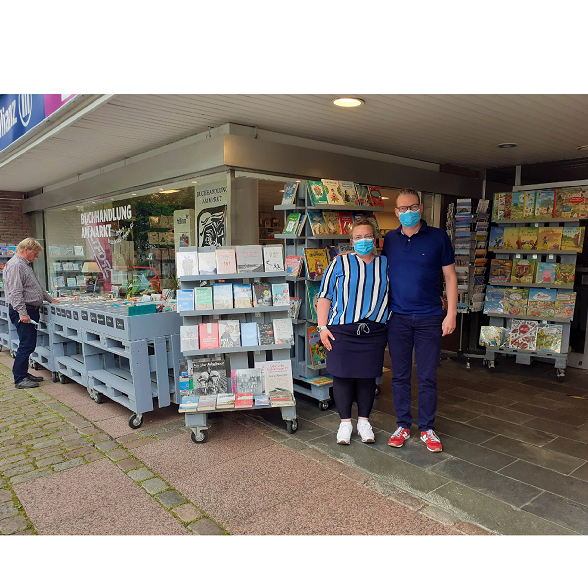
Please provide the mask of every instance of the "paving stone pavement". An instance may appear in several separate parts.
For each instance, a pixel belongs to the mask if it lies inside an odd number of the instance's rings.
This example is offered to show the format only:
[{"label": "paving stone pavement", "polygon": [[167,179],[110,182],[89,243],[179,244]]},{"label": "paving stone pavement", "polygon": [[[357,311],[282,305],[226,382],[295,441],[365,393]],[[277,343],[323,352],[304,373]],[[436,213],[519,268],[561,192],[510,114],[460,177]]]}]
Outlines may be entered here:
[{"label": "paving stone pavement", "polygon": [[[67,405],[57,400],[41,387],[29,390],[18,390],[13,387],[8,354],[0,352],[0,535],[38,534],[17,496],[18,485],[75,468],[81,468],[96,460],[110,460],[161,508],[172,514],[186,529],[195,535],[229,535],[227,529],[201,508],[189,500],[168,481],[157,475],[132,451],[175,436],[190,434],[181,420],[155,428],[135,431],[113,438]],[[222,416],[245,426],[274,443],[326,468],[344,480],[358,485],[375,496],[392,501],[447,528],[447,534],[478,535],[493,534],[481,527],[465,521],[361,470],[345,464],[301,441],[294,439],[272,424],[242,413],[227,413]]]}]

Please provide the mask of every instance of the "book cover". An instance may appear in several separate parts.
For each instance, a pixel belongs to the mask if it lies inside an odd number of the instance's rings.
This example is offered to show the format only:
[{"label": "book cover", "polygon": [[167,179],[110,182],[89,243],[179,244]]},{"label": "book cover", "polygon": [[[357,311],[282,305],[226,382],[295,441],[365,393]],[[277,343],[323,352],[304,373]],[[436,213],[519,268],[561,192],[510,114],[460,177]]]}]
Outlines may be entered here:
[{"label": "book cover", "polygon": [[496,282],[509,282],[512,271],[513,262],[511,260],[493,259],[490,266],[489,281]]},{"label": "book cover", "polygon": [[175,250],[177,251],[181,248],[194,246],[196,245],[195,232],[195,211],[190,209],[183,209],[181,210],[175,210],[172,217],[172,226],[169,228],[173,228],[173,242]]},{"label": "book cover", "polygon": [[274,345],[274,332],[272,323],[256,323],[258,327],[258,345]]},{"label": "book cover", "polygon": [[[279,392],[289,394],[293,394],[292,370],[291,359],[286,360],[266,361],[256,361],[254,367],[261,370],[262,389],[264,395],[275,394]],[[286,376],[290,379],[289,384],[286,380],[282,386],[280,386],[271,382],[271,378],[275,376]],[[282,391],[277,390],[278,386],[282,388]],[[271,377],[268,379],[268,375]]]},{"label": "book cover", "polygon": [[301,213],[293,212],[288,215],[283,232],[285,234],[293,234],[291,235],[297,234],[296,232],[301,217]]},{"label": "book cover", "polygon": [[499,347],[503,345],[504,337],[504,327],[490,326],[482,326],[480,329],[479,345],[486,347],[490,346],[494,346]]},{"label": "book cover", "polygon": [[242,284],[234,283],[233,286],[234,308],[250,308],[253,306],[252,297],[252,284]]},{"label": "book cover", "polygon": [[356,185],[356,191],[358,198],[358,202],[359,206],[372,206],[371,200],[369,192],[368,187],[364,185]]},{"label": "book cover", "polygon": [[258,332],[257,323],[253,322],[247,322],[245,323],[241,323],[240,327],[241,331],[241,346],[245,347],[248,346],[258,346]]},{"label": "book cover", "polygon": [[76,287],[76,281],[75,277],[68,277],[67,280],[67,286],[70,287]]},{"label": "book cover", "polygon": [[178,409],[178,412],[183,413],[188,412],[192,412],[197,411],[199,398],[201,398],[197,396],[182,396]]},{"label": "book cover", "polygon": [[294,345],[294,337],[293,330],[292,319],[288,317],[289,318],[277,318],[273,319],[274,340],[276,344],[287,344]]},{"label": "book cover", "polygon": [[340,251],[338,245],[325,245],[324,248],[326,252],[327,256],[328,263],[330,264],[337,255],[339,255]]},{"label": "book cover", "polygon": [[320,338],[320,334],[315,326],[307,328],[309,351],[309,356],[312,366],[315,367],[326,365],[326,350]]},{"label": "book cover", "polygon": [[343,196],[339,183],[339,181],[335,180],[321,179],[322,183],[324,187],[328,204],[335,205],[343,205],[345,204]]},{"label": "book cover", "polygon": [[199,336],[198,325],[193,325],[189,326],[180,326],[180,348],[182,352],[189,351],[199,350]]},{"label": "book cover", "polygon": [[304,257],[307,277],[310,279],[316,279],[322,276],[328,266],[328,261],[326,252],[324,248],[312,248],[304,247]]},{"label": "book cover", "polygon": [[284,188],[284,192],[282,200],[282,205],[289,205],[294,203],[296,196],[298,186],[298,182],[290,182],[285,184]]},{"label": "book cover", "polygon": [[540,228],[539,226],[537,248],[539,250],[558,250],[561,248],[561,244],[563,233],[562,227],[553,227],[545,226]]},{"label": "book cover", "polygon": [[525,192],[513,192],[511,199],[511,219],[524,219],[525,203]]},{"label": "book cover", "polygon": [[499,227],[493,226],[490,230],[489,243],[488,245],[490,249],[500,249],[503,247],[504,235],[504,227]]},{"label": "book cover", "polygon": [[326,223],[322,212],[310,211],[308,213],[308,217],[312,232],[313,236],[324,236],[328,235]]},{"label": "book cover", "polygon": [[301,303],[301,299],[299,298],[294,297],[290,298],[290,309],[289,314],[290,318],[294,320],[298,319]]},{"label": "book cover", "polygon": [[343,196],[344,202],[346,205],[350,205],[355,206],[359,204],[355,183],[350,181],[339,181],[340,186]]},{"label": "book cover", "polygon": [[216,407],[216,395],[201,395],[199,399],[197,410],[197,412],[207,412],[214,411]]},{"label": "book cover", "polygon": [[488,285],[486,289],[484,306],[483,311],[484,314],[504,314],[504,296],[505,288],[492,286]]},{"label": "book cover", "polygon": [[557,291],[554,312],[554,318],[567,318],[573,320],[576,298],[576,292],[561,291]]},{"label": "book cover", "polygon": [[548,318],[554,317],[555,311],[555,303],[557,292],[555,289],[539,288],[530,288],[529,291],[526,316],[532,316]]},{"label": "book cover", "polygon": [[307,282],[306,286],[307,294],[307,302],[308,306],[307,317],[311,322],[317,322],[317,309],[318,295],[320,291],[320,282]]},{"label": "book cover", "polygon": [[384,203],[382,197],[380,188],[371,186],[368,186],[369,193],[371,201],[371,205],[377,207],[384,207]]},{"label": "book cover", "polygon": [[516,349],[527,351],[536,351],[536,346],[538,321],[513,319],[511,326],[509,339],[510,347]]},{"label": "book cover", "polygon": [[506,288],[504,292],[504,301],[503,299],[504,314],[519,315],[526,315],[527,306],[529,291],[527,288]]},{"label": "book cover", "polygon": [[226,373],[226,364],[224,359],[216,358],[197,358],[192,361],[192,375],[194,390],[194,395],[202,396],[207,395],[215,395],[228,392],[228,383]]},{"label": "book cover", "polygon": [[561,218],[588,218],[588,195],[585,187],[572,187],[568,188],[556,189],[556,200],[554,216]]},{"label": "book cover", "polygon": [[283,245],[268,245],[263,247],[264,266],[265,272],[284,272],[284,266]]},{"label": "book cover", "polygon": [[264,395],[260,395],[258,396],[254,396],[254,402],[255,406],[270,406],[270,400],[269,396]]},{"label": "book cover", "polygon": [[555,277],[554,284],[559,285],[573,285],[575,276],[575,264],[567,264],[557,263],[555,269]]},{"label": "book cover", "polygon": [[536,193],[533,191],[529,192],[525,192],[525,198],[524,219],[534,219],[535,211]]},{"label": "book cover", "polygon": [[214,349],[219,348],[219,334],[218,323],[202,323],[198,325],[199,329],[199,333],[200,349]]},{"label": "book cover", "polygon": [[337,213],[338,215],[339,230],[340,234],[346,235],[350,235],[353,225],[354,220],[353,219],[353,214],[348,211],[341,211]]},{"label": "book cover", "polygon": [[235,409],[242,409],[251,408],[254,402],[254,398],[253,394],[246,394],[236,393],[235,396],[235,404],[234,402]]},{"label": "book cover", "polygon": [[254,396],[262,394],[262,387],[261,368],[243,368],[230,371],[233,382],[237,385],[232,389],[238,394],[249,394]]},{"label": "book cover", "polygon": [[547,325],[543,324],[539,324],[537,328],[536,350],[540,352],[553,353],[561,353],[561,348],[563,336],[563,325],[557,325],[551,324]]},{"label": "book cover", "polygon": [[307,216],[306,214],[302,214],[298,226],[296,230],[296,234],[297,236],[301,236],[303,232]]},{"label": "book cover", "polygon": [[492,216],[492,220],[504,220],[505,218],[504,214],[505,208],[505,193],[494,193],[493,197]]},{"label": "book cover", "polygon": [[228,309],[233,309],[233,283],[213,283],[213,306],[215,310]]},{"label": "book cover", "polygon": [[77,277],[76,275],[76,285],[79,286],[85,287],[86,285],[86,280],[85,276],[81,275],[83,276],[78,275]]},{"label": "book cover", "polygon": [[207,247],[205,248],[200,248],[198,251],[198,257],[199,271],[200,275],[213,275],[217,273],[215,247]]},{"label": "book cover", "polygon": [[202,286],[194,288],[195,310],[213,310],[213,291],[212,287],[208,286]]},{"label": "book cover", "polygon": [[519,227],[519,236],[518,241],[519,247],[517,248],[524,250],[537,250],[537,244],[539,228],[537,227]]},{"label": "book cover", "polygon": [[272,306],[272,293],[271,284],[268,282],[254,282],[253,287],[253,307],[266,306]]},{"label": "book cover", "polygon": [[262,247],[261,245],[248,245],[246,246],[236,246],[236,256],[238,273],[244,273],[263,272],[264,270]]},{"label": "book cover", "polygon": [[325,221],[326,229],[328,234],[336,235],[340,234],[339,217],[340,213],[324,211],[323,213],[323,217]]},{"label": "book cover", "polygon": [[180,395],[188,394],[192,394],[190,391],[194,389],[193,376],[193,361],[187,359],[181,358],[178,363],[179,379],[179,385]]},{"label": "book cover", "polygon": [[314,205],[321,204],[328,204],[328,202],[325,187],[321,181],[308,181],[308,188],[310,192],[311,199]]},{"label": "book cover", "polygon": [[237,274],[237,269],[235,251],[234,247],[220,247],[215,250],[216,262],[216,274]]},{"label": "book cover", "polygon": [[581,253],[583,250],[585,231],[585,227],[563,227],[561,246],[561,250],[572,250]]},{"label": "book cover", "polygon": [[303,263],[303,256],[297,256],[291,255],[286,257],[286,271],[289,276],[299,277]]},{"label": "book cover", "polygon": [[239,320],[229,320],[225,319],[223,320],[219,320],[218,324],[219,334],[219,340],[220,348],[241,347],[240,326]]},{"label": "book cover", "polygon": [[[286,371],[282,369],[272,369],[272,367],[267,367],[265,371],[264,380],[265,389],[264,394],[269,396],[272,405],[275,405],[274,398],[281,397],[285,400],[292,400],[293,394],[293,382],[291,368]],[[265,362],[268,363],[276,363],[274,362]]]},{"label": "book cover", "polygon": [[512,268],[510,282],[519,283],[533,283],[536,263],[534,260],[520,259],[515,259],[512,263]]},{"label": "book cover", "polygon": [[272,283],[271,285],[273,304],[273,306],[290,306],[290,300],[289,287],[287,283]]},{"label": "book cover", "polygon": [[555,200],[555,190],[538,190],[535,194],[535,209],[534,218],[539,219],[552,218],[554,214]]},{"label": "book cover", "polygon": [[555,279],[555,270],[556,264],[549,262],[537,262],[537,269],[535,283],[554,283]]},{"label": "book cover", "polygon": [[199,274],[198,257],[198,252],[188,252],[178,251],[176,254],[176,271],[178,277],[190,276]]},{"label": "book cover", "polygon": [[222,393],[217,395],[216,404],[216,409],[227,409],[235,407],[235,394],[229,393]]},{"label": "book cover", "polygon": [[186,289],[184,290],[177,290],[176,294],[177,304],[177,312],[192,311],[194,310],[194,289]]},{"label": "book cover", "polygon": [[318,386],[332,385],[334,380],[330,377],[326,376],[315,376],[310,378],[306,378],[303,380],[313,385]]}]

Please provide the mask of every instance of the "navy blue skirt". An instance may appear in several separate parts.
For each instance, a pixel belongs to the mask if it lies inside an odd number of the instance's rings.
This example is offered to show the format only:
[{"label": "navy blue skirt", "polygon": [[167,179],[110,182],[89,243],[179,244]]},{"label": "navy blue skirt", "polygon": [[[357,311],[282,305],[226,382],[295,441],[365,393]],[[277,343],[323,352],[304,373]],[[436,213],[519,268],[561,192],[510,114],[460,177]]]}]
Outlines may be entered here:
[{"label": "navy blue skirt", "polygon": [[387,344],[387,324],[370,321],[340,325],[330,325],[329,329],[336,340],[331,340],[332,350],[327,352],[327,368],[330,374],[337,377],[352,378],[377,378],[382,376],[385,349]]}]

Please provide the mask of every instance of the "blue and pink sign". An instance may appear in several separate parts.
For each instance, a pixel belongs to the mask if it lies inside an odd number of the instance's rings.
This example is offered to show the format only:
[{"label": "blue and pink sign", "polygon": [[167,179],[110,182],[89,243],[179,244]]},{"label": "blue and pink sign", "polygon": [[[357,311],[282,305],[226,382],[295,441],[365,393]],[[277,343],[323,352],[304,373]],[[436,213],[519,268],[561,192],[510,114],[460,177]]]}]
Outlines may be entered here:
[{"label": "blue and pink sign", "polygon": [[74,94],[0,94],[0,153],[10,145],[60,108],[75,96]]}]

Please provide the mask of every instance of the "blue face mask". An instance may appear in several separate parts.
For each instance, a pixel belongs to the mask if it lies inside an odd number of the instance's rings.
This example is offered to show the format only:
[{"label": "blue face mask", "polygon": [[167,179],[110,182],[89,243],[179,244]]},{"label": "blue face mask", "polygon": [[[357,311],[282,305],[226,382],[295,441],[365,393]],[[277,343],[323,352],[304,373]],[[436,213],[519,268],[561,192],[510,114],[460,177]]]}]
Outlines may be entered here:
[{"label": "blue face mask", "polygon": [[367,239],[361,239],[357,241],[354,241],[354,249],[358,254],[363,255],[367,255],[371,253],[374,248],[374,239],[365,238]]},{"label": "blue face mask", "polygon": [[402,225],[410,228],[415,226],[419,223],[420,219],[420,210],[414,211],[409,211],[411,210],[399,214],[399,219]]}]

